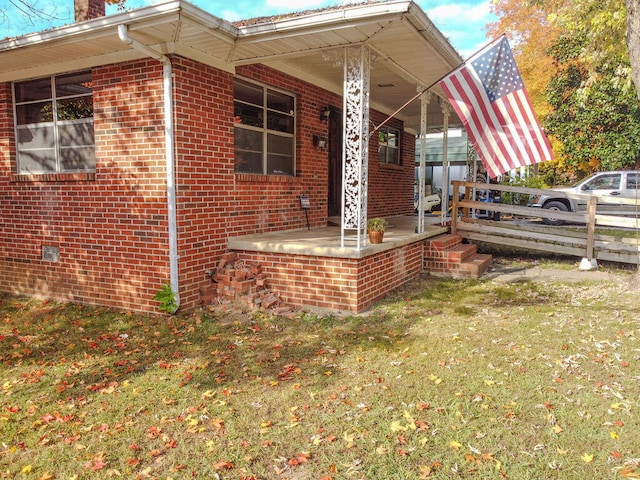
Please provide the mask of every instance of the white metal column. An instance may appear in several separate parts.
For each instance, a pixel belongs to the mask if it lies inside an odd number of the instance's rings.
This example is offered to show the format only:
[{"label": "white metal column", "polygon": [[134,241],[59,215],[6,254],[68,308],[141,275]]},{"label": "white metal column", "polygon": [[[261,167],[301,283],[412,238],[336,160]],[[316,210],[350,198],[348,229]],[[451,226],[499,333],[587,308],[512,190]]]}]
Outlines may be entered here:
[{"label": "white metal column", "polygon": [[[425,188],[426,166],[426,145],[427,123],[427,114],[428,104],[432,96],[431,92],[426,91],[420,97],[421,105],[420,128],[420,150],[418,184],[418,219],[417,228],[418,233],[424,233],[424,204]],[[419,91],[423,89],[422,87],[418,86]]]},{"label": "white metal column", "polygon": [[[442,103],[441,107],[443,115],[443,153],[442,166],[443,170],[442,175],[442,189],[441,208],[442,212],[441,217],[441,225],[445,226],[449,205],[449,172],[448,149],[448,139],[449,117],[452,112],[451,106],[447,103]],[[452,215],[458,213],[452,211]]]},{"label": "white metal column", "polygon": [[366,233],[368,178],[369,113],[370,101],[370,78],[372,55],[368,47],[363,45],[355,47],[346,47],[344,51],[344,101],[343,116],[344,133],[343,140],[343,178],[341,236],[341,246],[345,246],[346,230],[356,230],[355,247],[360,250],[366,243]]}]

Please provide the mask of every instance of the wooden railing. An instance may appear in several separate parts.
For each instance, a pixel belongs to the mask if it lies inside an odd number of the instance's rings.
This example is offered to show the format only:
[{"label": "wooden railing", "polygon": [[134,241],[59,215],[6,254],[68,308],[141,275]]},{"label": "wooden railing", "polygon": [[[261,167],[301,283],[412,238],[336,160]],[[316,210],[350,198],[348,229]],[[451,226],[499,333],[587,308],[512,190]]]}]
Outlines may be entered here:
[{"label": "wooden railing", "polygon": [[[485,242],[583,257],[589,260],[596,259],[635,264],[640,263],[640,223],[638,216],[628,217],[598,214],[598,204],[634,205],[640,207],[634,199],[610,198],[592,196],[588,200],[586,212],[568,212],[486,201],[479,201],[471,198],[473,192],[500,192],[503,198],[506,191],[517,195],[538,196],[543,194],[569,198],[577,198],[577,196],[564,192],[503,185],[460,181],[453,181],[453,196],[451,212],[458,212],[451,215],[451,233],[459,233],[465,238]],[[497,212],[501,215],[524,219],[536,219],[547,218],[566,222],[565,226],[553,227],[536,222],[503,222],[479,219],[476,214],[478,211]],[[597,227],[612,227],[624,229],[625,235],[617,233],[613,235],[597,234]],[[464,186],[464,196],[459,195]]]}]

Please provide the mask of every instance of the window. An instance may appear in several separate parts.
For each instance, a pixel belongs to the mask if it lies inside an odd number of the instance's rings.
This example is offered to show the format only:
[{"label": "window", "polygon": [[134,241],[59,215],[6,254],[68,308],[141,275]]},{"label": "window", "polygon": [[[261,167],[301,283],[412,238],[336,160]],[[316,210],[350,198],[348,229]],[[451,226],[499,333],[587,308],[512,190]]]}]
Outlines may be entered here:
[{"label": "window", "polygon": [[33,80],[14,84],[14,93],[18,173],[63,173],[95,170],[95,153],[92,86],[91,72],[80,72]]},{"label": "window", "polygon": [[584,185],[583,190],[603,190],[620,189],[620,174],[607,174],[605,175],[601,175],[596,177],[592,180]]},{"label": "window", "polygon": [[264,86],[239,79],[234,79],[234,109],[235,169],[236,173],[248,173],[278,175],[295,175],[295,98],[291,95]]},{"label": "window", "polygon": [[383,127],[379,130],[378,136],[379,146],[378,150],[379,158],[379,162],[389,164],[400,165],[400,132],[394,129]]},{"label": "window", "polygon": [[627,189],[638,189],[638,185],[640,184],[640,174],[637,172],[629,172],[627,175]]}]

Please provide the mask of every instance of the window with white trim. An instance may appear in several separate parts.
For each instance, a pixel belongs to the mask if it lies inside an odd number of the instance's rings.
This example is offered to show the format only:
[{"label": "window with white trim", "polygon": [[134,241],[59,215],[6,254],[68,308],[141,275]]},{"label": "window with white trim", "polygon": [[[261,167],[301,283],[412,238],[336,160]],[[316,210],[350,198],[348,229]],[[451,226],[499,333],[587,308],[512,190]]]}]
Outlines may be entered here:
[{"label": "window with white trim", "polygon": [[293,176],[295,172],[295,97],[290,94],[259,84],[236,78],[234,82],[234,118],[235,172],[274,175],[286,175]]},{"label": "window with white trim", "polygon": [[65,173],[95,171],[95,152],[92,80],[90,71],[86,71],[14,83],[15,124],[17,153],[17,173]]},{"label": "window with white trim", "polygon": [[400,130],[385,127],[381,127],[378,133],[379,148],[378,149],[378,155],[380,163],[400,165]]}]

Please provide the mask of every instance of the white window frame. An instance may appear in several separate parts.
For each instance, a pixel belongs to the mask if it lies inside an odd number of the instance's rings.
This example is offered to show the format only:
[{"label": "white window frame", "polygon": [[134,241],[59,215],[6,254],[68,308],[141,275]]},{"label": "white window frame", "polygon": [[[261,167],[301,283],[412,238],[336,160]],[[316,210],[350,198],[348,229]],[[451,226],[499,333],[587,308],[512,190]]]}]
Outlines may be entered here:
[{"label": "white window frame", "polygon": [[[257,89],[262,89],[262,100],[261,104],[247,102],[236,98],[234,93],[234,154],[235,158],[234,171],[239,174],[254,174],[282,176],[296,176],[296,122],[297,116],[296,111],[297,99],[295,95],[290,92],[242,77],[235,77],[234,82],[234,89],[236,81],[246,84]],[[290,97],[293,106],[289,112],[268,108],[268,96],[270,92]],[[253,132],[261,135],[261,141],[260,150],[252,149],[248,147],[243,148],[238,145],[238,130],[244,130],[249,134]],[[283,154],[268,150],[268,141],[270,136],[278,137],[282,139],[289,139],[291,143],[291,155]],[[243,106],[261,111],[262,124],[246,124],[238,113],[236,107]],[[282,131],[269,128],[268,121],[270,114],[284,118],[288,118],[292,126],[291,132]],[[271,168],[269,162],[270,156],[284,159],[291,158],[290,171],[284,171]],[[254,156],[261,153],[261,166],[254,162],[250,163],[254,168],[243,169],[239,161],[239,157],[242,153]]]},{"label": "white window frame", "polygon": [[[378,130],[378,142],[379,146],[378,151],[378,157],[379,163],[393,165],[401,166],[401,143],[402,133],[400,129],[383,126]],[[395,158],[398,161],[394,161],[394,156],[389,154],[395,152]]]},{"label": "white window frame", "polygon": [[[95,145],[94,122],[93,91],[90,86],[82,85],[83,89],[89,88],[91,92],[81,92],[71,95],[58,95],[56,91],[56,79],[74,75],[89,75],[89,85],[91,81],[91,70],[72,72],[44,77],[13,83],[12,88],[17,171],[18,174],[51,174],[89,172],[95,172]],[[58,118],[58,103],[87,97],[91,99],[91,115],[82,118],[66,119]],[[50,96],[32,100],[18,101],[17,91],[20,85],[36,81],[42,81],[49,80]],[[20,123],[18,108],[32,104],[49,104],[51,111],[51,119],[35,121],[30,123]],[[34,147],[30,148],[21,145],[21,133],[32,134],[49,128],[52,133],[52,148]],[[65,146],[62,136],[65,127],[74,126],[80,127],[79,132],[84,126],[89,133],[82,136],[85,140],[90,137],[90,143],[73,143]],[[33,168],[37,161],[33,162],[31,166],[26,166],[26,156],[30,153],[42,152],[52,149],[52,168]],[[79,163],[73,168],[68,168],[64,166],[67,154],[79,155]]]}]

